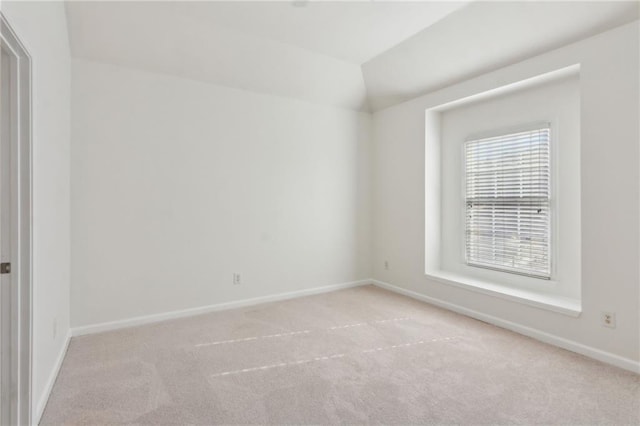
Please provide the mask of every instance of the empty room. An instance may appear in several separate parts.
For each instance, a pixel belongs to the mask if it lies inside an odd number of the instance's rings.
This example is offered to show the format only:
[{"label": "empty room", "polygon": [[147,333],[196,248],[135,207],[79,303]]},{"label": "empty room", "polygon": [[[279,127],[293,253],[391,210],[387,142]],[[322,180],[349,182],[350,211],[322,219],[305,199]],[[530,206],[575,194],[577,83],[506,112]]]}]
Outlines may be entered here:
[{"label": "empty room", "polygon": [[0,6],[0,425],[214,425],[249,424],[640,425],[640,1],[317,1],[1,1]]}]

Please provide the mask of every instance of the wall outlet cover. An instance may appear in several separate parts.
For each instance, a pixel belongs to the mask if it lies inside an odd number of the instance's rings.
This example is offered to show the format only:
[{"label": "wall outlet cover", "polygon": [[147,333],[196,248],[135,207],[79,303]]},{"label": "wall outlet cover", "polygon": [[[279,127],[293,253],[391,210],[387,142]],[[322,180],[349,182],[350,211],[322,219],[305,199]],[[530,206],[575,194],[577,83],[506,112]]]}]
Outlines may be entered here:
[{"label": "wall outlet cover", "polygon": [[613,312],[602,312],[601,315],[601,322],[603,326],[611,328],[615,328],[616,326],[616,314]]}]

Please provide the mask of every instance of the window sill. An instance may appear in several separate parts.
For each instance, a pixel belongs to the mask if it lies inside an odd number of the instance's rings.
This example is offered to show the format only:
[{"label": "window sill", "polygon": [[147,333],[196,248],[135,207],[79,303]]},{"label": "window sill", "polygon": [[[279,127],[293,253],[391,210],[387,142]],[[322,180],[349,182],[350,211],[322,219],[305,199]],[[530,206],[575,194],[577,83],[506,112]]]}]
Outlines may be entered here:
[{"label": "window sill", "polygon": [[582,311],[581,300],[555,295],[535,292],[530,290],[516,288],[474,279],[466,276],[451,273],[439,270],[426,272],[426,277],[441,283],[447,284],[484,294],[559,313],[573,317],[578,317]]}]

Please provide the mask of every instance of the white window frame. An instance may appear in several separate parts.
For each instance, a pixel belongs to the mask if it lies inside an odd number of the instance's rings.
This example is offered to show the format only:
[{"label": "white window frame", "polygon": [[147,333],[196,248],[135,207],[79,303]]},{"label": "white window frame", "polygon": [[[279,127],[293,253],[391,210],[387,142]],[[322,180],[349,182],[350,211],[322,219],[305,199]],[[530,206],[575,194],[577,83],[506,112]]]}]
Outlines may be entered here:
[{"label": "white window frame", "polygon": [[[573,64],[562,68],[554,68],[505,85],[497,82],[481,91],[461,95],[455,90],[448,99],[435,98],[425,106],[425,184],[424,273],[429,283],[453,287],[577,318],[582,313],[582,291],[581,188],[580,158],[582,154],[580,143],[579,85],[580,77],[580,64]],[[503,128],[508,131],[516,123],[533,123],[542,121],[550,122],[557,142],[552,144],[552,207],[555,212],[552,223],[552,277],[550,281],[467,266],[464,260],[464,224],[463,181],[460,177],[464,152],[461,143],[468,135]],[[529,89],[540,87],[542,91],[555,84],[561,84],[561,88],[549,94],[553,99],[561,91],[568,101],[550,105],[539,104],[545,100],[538,99],[531,110],[511,112],[495,120],[497,125],[488,128],[481,122],[465,126],[469,131],[456,133],[458,142],[447,137],[444,119],[450,110],[514,95],[514,101],[522,101],[521,95],[530,100]],[[451,175],[443,163],[444,155],[457,157],[460,165],[455,171],[457,187],[456,197],[446,197],[454,187],[444,188],[443,183]],[[457,232],[445,234],[443,225],[445,219],[457,222]],[[456,250],[447,251],[445,245],[454,239]],[[485,110],[480,113],[492,115],[490,111]]]},{"label": "white window frame", "polygon": [[[556,239],[557,215],[557,205],[556,201],[557,187],[556,179],[557,173],[555,168],[557,152],[555,140],[558,134],[552,120],[544,120],[520,125],[516,125],[468,135],[460,146],[461,164],[461,185],[461,206],[460,211],[461,231],[460,257],[462,263],[471,268],[478,268],[505,274],[520,276],[527,280],[538,281],[546,287],[550,285],[555,287],[557,275],[557,243]],[[485,138],[489,138],[529,131],[543,128],[548,128],[550,132],[549,145],[549,161],[550,177],[549,200],[549,252],[550,272],[548,277],[496,267],[468,263],[466,256],[466,195],[467,185],[466,174],[467,170],[466,157],[466,146],[467,142]]]}]

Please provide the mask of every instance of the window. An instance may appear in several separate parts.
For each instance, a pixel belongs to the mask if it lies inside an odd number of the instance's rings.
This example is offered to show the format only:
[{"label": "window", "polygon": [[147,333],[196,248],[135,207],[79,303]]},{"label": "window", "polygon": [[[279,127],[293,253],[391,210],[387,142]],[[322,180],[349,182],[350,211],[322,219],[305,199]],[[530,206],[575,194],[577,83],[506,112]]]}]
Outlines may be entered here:
[{"label": "window", "polygon": [[465,167],[466,189],[465,194],[466,240],[465,257],[468,265],[547,279],[551,278],[550,215],[551,170],[550,163],[550,127],[546,125],[530,130],[479,139],[468,140],[465,144]]}]

